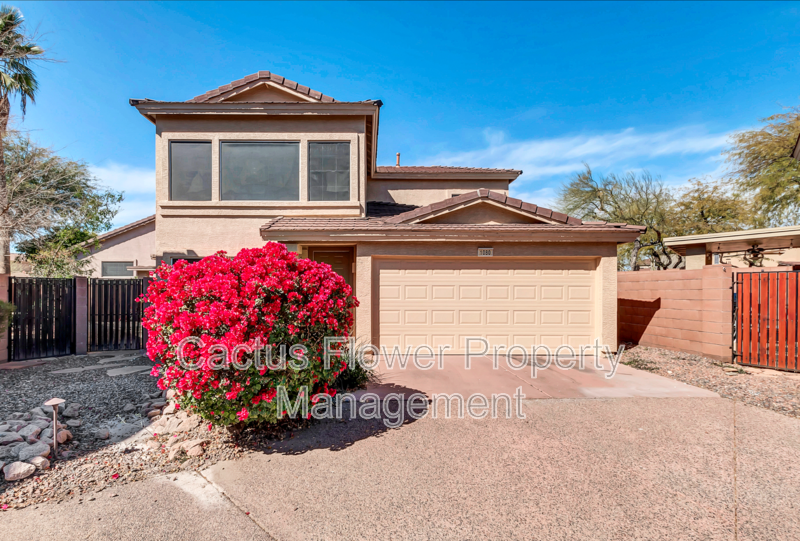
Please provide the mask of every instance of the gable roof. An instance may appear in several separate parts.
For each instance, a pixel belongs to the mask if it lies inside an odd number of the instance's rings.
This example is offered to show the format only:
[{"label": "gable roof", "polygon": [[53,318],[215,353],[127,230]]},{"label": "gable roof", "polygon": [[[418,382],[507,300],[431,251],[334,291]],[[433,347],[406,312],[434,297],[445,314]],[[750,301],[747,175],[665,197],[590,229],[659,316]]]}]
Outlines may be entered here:
[{"label": "gable roof", "polygon": [[96,240],[102,242],[137,228],[144,225],[155,222],[155,214],[150,216],[117,228],[97,236]]},{"label": "gable roof", "polygon": [[252,88],[261,84],[268,84],[276,86],[311,102],[333,103],[337,101],[329,96],[269,71],[259,71],[253,74],[206,92],[187,101],[187,103],[205,103],[221,101],[234,94]]},{"label": "gable roof", "polygon": [[[481,189],[422,207],[386,202],[367,202],[367,216],[359,218],[312,217],[287,217],[279,216],[268,220],[260,229],[263,238],[272,240],[285,238],[295,242],[301,237],[334,237],[339,240],[350,239],[363,239],[366,234],[371,240],[423,240],[438,237],[448,240],[536,240],[630,242],[644,231],[647,227],[621,223],[587,222],[486,189]],[[434,223],[423,221],[427,218],[485,201],[536,218],[541,223],[506,223],[494,224]]]},{"label": "gable roof", "polygon": [[545,223],[554,224],[583,225],[582,220],[568,216],[564,214],[510,197],[503,193],[491,191],[487,189],[481,189],[463,194],[393,216],[385,220],[388,223],[416,223],[431,217],[440,215],[457,209],[484,201],[490,202],[498,206],[507,208],[512,211],[528,215]]}]

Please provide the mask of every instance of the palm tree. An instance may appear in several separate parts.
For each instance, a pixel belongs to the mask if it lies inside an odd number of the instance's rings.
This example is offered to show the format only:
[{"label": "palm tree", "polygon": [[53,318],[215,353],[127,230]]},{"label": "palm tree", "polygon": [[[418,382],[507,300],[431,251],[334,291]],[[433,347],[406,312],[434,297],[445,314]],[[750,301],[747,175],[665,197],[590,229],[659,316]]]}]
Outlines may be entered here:
[{"label": "palm tree", "polygon": [[[10,98],[14,96],[19,97],[22,111],[24,117],[28,100],[35,103],[35,98],[38,87],[38,81],[31,65],[42,58],[44,51],[32,41],[32,37],[25,34],[24,19],[20,11],[15,7],[3,5],[0,8],[0,214],[7,216],[9,200],[6,183],[6,170],[4,154],[4,139],[6,135],[10,114]],[[9,223],[1,223],[0,228],[0,274],[10,273],[10,241],[12,232]]]}]

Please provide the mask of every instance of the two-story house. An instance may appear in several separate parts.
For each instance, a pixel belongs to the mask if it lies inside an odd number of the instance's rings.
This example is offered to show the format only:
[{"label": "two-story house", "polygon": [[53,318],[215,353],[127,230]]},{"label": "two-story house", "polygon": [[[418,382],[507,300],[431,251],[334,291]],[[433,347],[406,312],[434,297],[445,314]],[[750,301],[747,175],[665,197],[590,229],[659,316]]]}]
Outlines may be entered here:
[{"label": "two-story house", "polygon": [[260,71],[182,103],[137,98],[129,102],[155,126],[156,172],[155,254],[157,262],[199,258],[223,250],[232,253],[270,241],[282,242],[303,256],[328,263],[353,286],[360,303],[356,316],[356,336],[380,346],[449,346],[452,352],[464,351],[465,337],[485,337],[492,345],[584,345],[596,339],[616,348],[616,245],[636,239],[641,227],[611,223],[588,223],[508,196],[509,185],[523,172],[517,170],[430,166],[376,165],[381,100],[342,102],[271,72]]}]

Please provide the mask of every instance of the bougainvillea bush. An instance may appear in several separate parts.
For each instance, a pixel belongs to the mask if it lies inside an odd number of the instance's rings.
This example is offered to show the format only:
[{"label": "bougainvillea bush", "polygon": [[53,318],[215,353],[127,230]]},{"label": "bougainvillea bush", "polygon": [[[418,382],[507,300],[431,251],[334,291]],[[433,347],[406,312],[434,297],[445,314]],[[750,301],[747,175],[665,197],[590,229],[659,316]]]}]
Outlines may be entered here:
[{"label": "bougainvillea bush", "polygon": [[[145,308],[144,325],[149,331],[147,353],[155,364],[153,372],[161,389],[174,389],[179,408],[198,414],[215,424],[230,425],[245,422],[275,422],[278,417],[276,394],[279,386],[284,386],[292,405],[299,399],[315,403],[319,393],[328,393],[328,387],[347,366],[342,357],[330,359],[327,370],[324,364],[324,337],[349,337],[353,325],[352,310],[358,304],[346,282],[326,264],[299,258],[279,243],[269,243],[262,248],[245,249],[230,258],[223,251],[191,264],[184,261],[158,267],[142,300],[150,304]],[[283,366],[266,366],[263,353],[261,363],[246,363],[256,357],[244,348],[272,347],[273,363],[277,364],[281,344],[287,350],[297,343],[308,348],[308,367],[299,369],[287,363]],[[182,341],[183,362],[179,362],[178,348]],[[300,391],[304,385],[309,391],[306,396]],[[230,351],[226,358],[219,352]]]}]

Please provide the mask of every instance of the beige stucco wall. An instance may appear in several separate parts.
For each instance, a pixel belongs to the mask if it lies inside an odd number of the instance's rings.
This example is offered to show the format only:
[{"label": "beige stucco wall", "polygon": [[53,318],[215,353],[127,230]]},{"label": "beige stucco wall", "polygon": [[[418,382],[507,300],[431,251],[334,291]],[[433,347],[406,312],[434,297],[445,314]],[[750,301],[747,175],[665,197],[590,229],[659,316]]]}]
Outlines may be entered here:
[{"label": "beige stucco wall", "polygon": [[143,266],[155,265],[155,261],[151,256],[154,252],[156,238],[155,223],[151,222],[120,234],[102,243],[100,249],[96,250],[89,256],[91,263],[92,277],[101,277],[101,262],[114,262],[133,261],[134,265]]},{"label": "beige stucco wall", "polygon": [[477,190],[482,188],[507,194],[509,186],[509,180],[443,180],[439,179],[421,180],[380,180],[370,179],[367,184],[366,196],[368,201],[380,201],[423,206],[471,191]]},{"label": "beige stucco wall", "polygon": [[596,262],[596,334],[602,342],[615,350],[617,345],[617,272],[616,245],[612,243],[583,244],[578,243],[452,243],[359,243],[356,248],[356,272],[355,289],[360,305],[356,312],[356,335],[360,341],[380,344],[377,301],[379,283],[375,262],[378,258],[401,257],[460,257],[476,258],[477,248],[489,246],[494,248],[494,259],[503,258],[543,257],[558,258],[593,258]]},{"label": "beige stucco wall", "polygon": [[[263,245],[258,229],[268,218],[278,216],[326,216],[354,217],[363,215],[366,192],[365,129],[365,117],[339,116],[240,116],[236,117],[176,115],[158,119],[156,130],[156,232],[155,253],[159,255],[207,255],[222,249],[235,254],[240,248]],[[242,201],[219,201],[219,147],[220,141],[295,141],[300,143],[300,200],[296,202]],[[343,202],[308,202],[307,149],[311,141],[350,141],[351,164],[350,200]],[[186,141],[193,140],[212,141],[212,201],[169,201],[169,142],[174,140]]]},{"label": "beige stucco wall", "polygon": [[501,208],[490,202],[481,202],[425,220],[425,223],[475,224],[494,224],[517,223],[542,223],[542,222],[526,214],[511,211],[506,208]]}]

